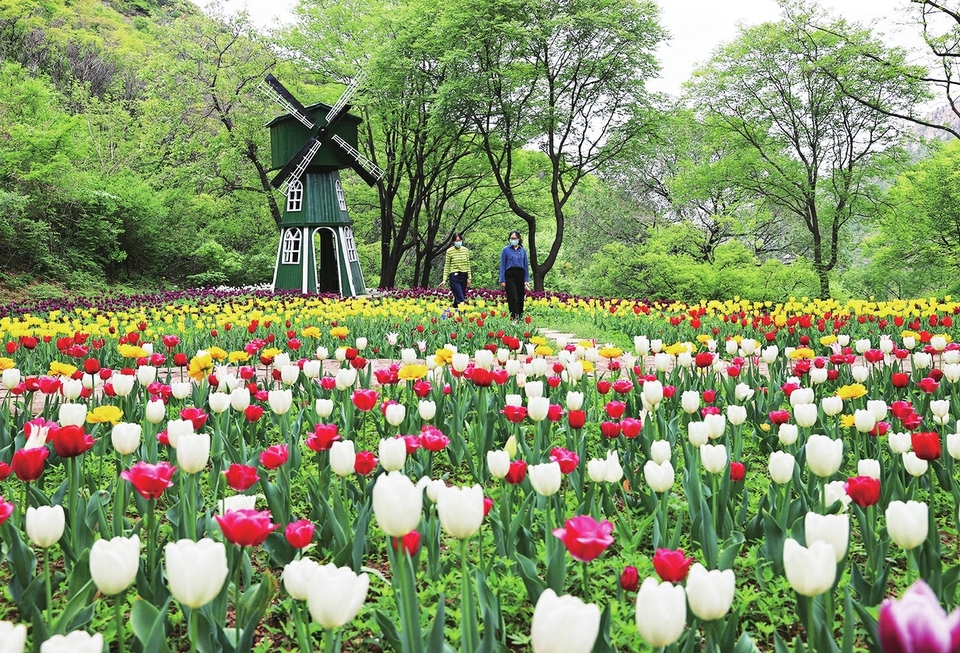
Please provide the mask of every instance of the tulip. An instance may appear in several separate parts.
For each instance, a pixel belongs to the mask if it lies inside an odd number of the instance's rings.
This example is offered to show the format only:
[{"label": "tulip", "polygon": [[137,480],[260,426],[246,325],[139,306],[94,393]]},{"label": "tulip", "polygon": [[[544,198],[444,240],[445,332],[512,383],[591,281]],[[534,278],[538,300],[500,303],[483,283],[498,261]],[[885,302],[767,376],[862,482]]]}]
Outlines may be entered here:
[{"label": "tulip", "polygon": [[65,526],[65,517],[63,508],[60,504],[53,506],[42,506],[38,508],[28,507],[26,513],[26,533],[33,544],[40,548],[46,549],[57,543],[62,537]]},{"label": "tulip", "polygon": [[841,502],[841,511],[845,510],[852,501],[851,497],[846,493],[846,482],[838,480],[832,482],[826,483],[823,488],[824,507],[829,508],[837,501]]},{"label": "tulip", "polygon": [[725,469],[727,464],[727,453],[725,445],[716,445],[704,444],[700,446],[701,461],[706,471],[714,474],[719,473]]},{"label": "tulip", "polygon": [[779,425],[777,433],[779,442],[785,446],[790,446],[796,442],[799,434],[797,425],[785,423],[780,425]]},{"label": "tulip", "polygon": [[823,541],[815,541],[807,547],[802,547],[795,539],[789,538],[784,542],[783,562],[787,579],[792,588],[802,596],[815,597],[828,591],[833,585],[836,573],[836,553],[833,546]]},{"label": "tulip", "polygon": [[568,411],[580,411],[584,402],[584,395],[582,392],[570,391],[566,394],[565,404]]},{"label": "tulip", "polygon": [[947,450],[950,456],[956,460],[960,460],[960,433],[951,433],[947,435]]},{"label": "tulip", "polygon": [[912,434],[911,439],[912,448],[918,458],[927,461],[935,460],[939,459],[942,453],[940,437],[937,432],[917,432]]},{"label": "tulip", "polygon": [[868,507],[877,503],[880,497],[880,483],[878,479],[870,476],[861,475],[856,477],[849,477],[845,485],[845,492],[850,497],[851,501],[861,507]]},{"label": "tulip", "polygon": [[25,625],[21,624],[16,625],[9,621],[0,621],[0,653],[23,653],[25,647],[27,634]]},{"label": "tulip", "polygon": [[805,517],[804,524],[804,532],[808,547],[813,541],[822,541],[828,543],[834,548],[836,561],[840,562],[845,555],[849,544],[850,520],[848,514],[819,515],[813,512],[808,512]]},{"label": "tulip", "polygon": [[416,528],[420,521],[422,513],[422,488],[417,486],[407,477],[395,471],[379,476],[373,488],[373,505],[375,517],[380,528],[388,535],[394,537],[402,537]]},{"label": "tulip", "polygon": [[892,452],[899,454],[909,451],[912,443],[911,433],[906,432],[892,432],[888,434],[888,444]]},{"label": "tulip", "polygon": [[330,466],[334,473],[342,477],[348,476],[353,473],[356,460],[356,456],[354,443],[351,439],[334,442],[330,450]]},{"label": "tulip", "polygon": [[434,401],[424,400],[420,400],[418,406],[418,412],[421,419],[425,421],[430,421],[436,416],[436,404]]},{"label": "tulip", "polygon": [[17,386],[21,381],[21,371],[17,368],[9,368],[11,369],[6,369],[0,372],[0,385],[1,385],[8,390],[10,390]]},{"label": "tulip", "polygon": [[648,577],[643,582],[639,590],[636,601],[636,620],[639,633],[644,640],[655,648],[668,646],[678,640],[686,624],[686,594],[683,587],[669,582],[658,583],[654,578]]},{"label": "tulip", "polygon": [[811,472],[822,478],[830,477],[839,470],[843,454],[843,440],[833,440],[826,436],[818,434],[812,434],[808,440],[805,449],[807,460],[807,464]]},{"label": "tulip", "polygon": [[682,393],[681,398],[681,409],[688,414],[692,414],[698,411],[700,404],[700,393],[695,390],[687,390]]},{"label": "tulip", "polygon": [[401,470],[405,463],[407,454],[405,441],[401,438],[389,438],[380,440],[378,451],[380,463],[387,472],[392,472]]},{"label": "tulip", "polygon": [[745,407],[731,404],[727,406],[726,410],[727,416],[727,421],[734,426],[740,426],[746,421],[747,415],[747,411]]},{"label": "tulip", "polygon": [[230,395],[223,392],[215,392],[210,394],[208,398],[210,409],[213,413],[220,414],[224,412],[230,408]]},{"label": "tulip", "polygon": [[542,381],[530,381],[525,384],[523,388],[525,396],[529,400],[536,398],[543,398],[544,386]]},{"label": "tulip", "polygon": [[170,383],[170,388],[172,396],[177,399],[180,400],[184,399],[192,393],[193,385],[189,382],[177,382],[175,381]]},{"label": "tulip", "polygon": [[146,420],[152,424],[157,424],[165,418],[166,414],[166,407],[162,400],[151,400],[146,404],[145,414]]},{"label": "tulip", "polygon": [[589,478],[594,482],[601,483],[606,481],[607,465],[606,460],[596,459],[591,459],[587,465],[587,473]]},{"label": "tulip", "polygon": [[244,412],[250,404],[251,397],[249,389],[246,387],[237,387],[232,390],[230,394],[230,403],[233,410],[239,412]]},{"label": "tulip", "polygon": [[179,440],[182,435],[195,433],[195,429],[192,421],[184,419],[177,419],[173,420],[169,420],[167,424],[167,432],[168,440],[171,446],[176,449],[179,444]]},{"label": "tulip", "polygon": [[401,404],[395,403],[387,405],[384,412],[385,421],[392,426],[396,427],[403,423],[406,416],[406,408]]},{"label": "tulip", "polygon": [[796,406],[804,404],[811,404],[814,400],[814,392],[812,388],[796,388],[790,395],[789,400],[791,408],[796,408]]},{"label": "tulip", "polygon": [[285,565],[282,575],[282,581],[285,589],[290,596],[296,600],[304,601],[308,600],[308,591],[313,582],[313,573],[319,569],[320,565],[315,560],[308,558],[300,558]]},{"label": "tulip", "polygon": [[688,441],[694,446],[699,447],[709,441],[709,427],[705,422],[691,421],[688,425]]},{"label": "tulip", "polygon": [[307,602],[311,616],[322,628],[330,630],[343,626],[356,616],[366,599],[370,577],[365,573],[357,575],[349,567],[337,567],[331,563],[319,567],[310,573],[307,589]]},{"label": "tulip", "polygon": [[317,399],[315,403],[315,412],[321,419],[325,419],[332,413],[334,405],[332,399]]},{"label": "tulip", "polygon": [[879,480],[881,472],[880,461],[875,459],[862,459],[857,462],[858,475],[869,477]]},{"label": "tulip", "polygon": [[87,412],[87,407],[83,404],[65,403],[60,405],[59,409],[58,420],[60,426],[81,426],[85,423]]},{"label": "tulip", "polygon": [[768,469],[772,480],[778,484],[784,484],[791,481],[796,463],[794,456],[786,452],[778,451],[773,451],[770,456]]},{"label": "tulip", "polygon": [[594,604],[586,604],[578,598],[568,595],[558,597],[554,591],[548,588],[541,593],[535,609],[531,625],[531,642],[534,653],[590,653],[594,646],[600,626],[600,609]]},{"label": "tulip", "polygon": [[257,546],[263,543],[267,536],[280,526],[271,522],[271,513],[267,511],[257,511],[253,509],[240,509],[227,511],[215,517],[226,540],[233,544],[240,546]]},{"label": "tulip", "polygon": [[564,528],[555,529],[552,534],[562,541],[570,555],[575,559],[582,562],[590,562],[599,556],[614,540],[611,534],[613,530],[613,524],[606,520],[598,522],[588,515],[581,515],[566,520]]},{"label": "tulip", "polygon": [[907,472],[912,476],[917,477],[921,477],[928,471],[929,463],[925,460],[918,457],[916,453],[911,451],[901,454],[904,467]]},{"label": "tulip", "polygon": [[797,404],[793,406],[793,413],[794,419],[798,426],[809,428],[816,424],[818,417],[818,410],[816,405],[812,403],[806,403],[802,404]]},{"label": "tulip", "polygon": [[487,462],[490,473],[493,477],[500,479],[504,478],[509,471],[510,461],[510,454],[504,450],[492,450],[487,452]]},{"label": "tulip", "polygon": [[482,523],[484,515],[483,491],[480,485],[476,484],[470,487],[444,487],[439,493],[437,503],[438,516],[442,527],[450,535],[461,540],[469,538],[477,533]]},{"label": "tulip", "polygon": [[204,538],[196,542],[184,539],[174,543],[168,543],[165,547],[165,568],[168,587],[174,598],[182,604],[192,609],[198,609],[218,597],[228,572],[225,544]]},{"label": "tulip", "polygon": [[548,463],[528,466],[528,471],[531,483],[535,491],[542,496],[551,496],[559,490],[562,478],[559,462],[552,461]]},{"label": "tulip", "polygon": [[134,375],[118,374],[111,377],[110,382],[116,395],[121,398],[126,397],[131,393],[136,379]]},{"label": "tulip", "polygon": [[659,381],[646,381],[643,385],[642,394],[647,403],[654,407],[658,406],[663,399],[663,384]]},{"label": "tulip", "polygon": [[873,429],[877,421],[873,413],[868,410],[857,409],[854,415],[855,427],[859,433],[868,433]]},{"label": "tulip", "polygon": [[259,476],[255,467],[232,463],[227,470],[223,472],[228,485],[233,490],[239,492],[245,491],[251,487],[259,481]]},{"label": "tulip", "polygon": [[744,383],[739,383],[734,389],[735,398],[739,401],[744,402],[752,398],[755,393],[754,389]]},{"label": "tulip", "polygon": [[928,533],[928,507],[926,503],[910,500],[905,503],[899,500],[895,500],[890,502],[885,512],[888,533],[892,541],[902,548],[909,551],[921,545],[926,541]]},{"label": "tulip", "polygon": [[91,635],[84,631],[73,631],[66,635],[54,635],[42,643],[40,647],[40,653],[102,653],[104,646],[103,634],[97,633]]},{"label": "tulip", "polygon": [[211,438],[208,433],[189,433],[180,435],[177,446],[177,461],[183,472],[190,474],[198,473],[206,467],[210,456]]},{"label": "tulip", "polygon": [[618,483],[623,476],[623,470],[619,460],[619,455],[617,451],[612,450],[607,452],[606,465],[606,471],[605,480],[609,483]]},{"label": "tulip", "polygon": [[98,589],[105,595],[112,596],[119,594],[125,590],[134,582],[139,568],[140,556],[140,538],[135,534],[128,538],[116,537],[109,540],[103,539],[96,540],[90,550],[89,563],[91,576]]},{"label": "tulip", "polygon": [[955,610],[948,616],[936,596],[923,580],[918,580],[906,590],[901,599],[887,598],[880,606],[877,632],[883,653],[955,653],[960,636],[960,610]]},{"label": "tulip", "polygon": [[270,390],[268,396],[268,402],[273,414],[282,415],[289,411],[292,405],[292,392],[289,389],[285,390]]},{"label": "tulip", "polygon": [[232,511],[245,510],[254,510],[257,498],[256,495],[238,495],[227,496],[218,502],[218,513],[222,515]]},{"label": "tulip", "polygon": [[668,459],[659,465],[652,460],[647,460],[644,466],[644,476],[647,483],[653,491],[661,493],[667,492],[672,488],[674,481],[674,470],[671,463]]},{"label": "tulip", "polygon": [[528,397],[527,409],[527,413],[531,420],[535,422],[539,422],[546,418],[548,414],[550,404],[548,398],[540,396]]},{"label": "tulip", "polygon": [[729,612],[733,602],[735,587],[735,579],[734,572],[730,569],[722,571],[718,570],[707,571],[700,563],[695,563],[690,569],[686,582],[686,593],[691,611],[695,616],[703,621],[712,621],[721,618]]}]

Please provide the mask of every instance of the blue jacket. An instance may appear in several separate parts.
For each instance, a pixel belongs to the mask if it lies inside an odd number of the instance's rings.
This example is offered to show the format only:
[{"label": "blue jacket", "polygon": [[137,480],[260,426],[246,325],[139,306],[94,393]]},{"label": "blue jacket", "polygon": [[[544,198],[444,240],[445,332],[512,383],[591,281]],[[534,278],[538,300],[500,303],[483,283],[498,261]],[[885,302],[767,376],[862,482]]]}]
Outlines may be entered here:
[{"label": "blue jacket", "polygon": [[499,276],[499,283],[505,283],[505,271],[510,268],[522,268],[524,272],[524,283],[529,282],[529,274],[527,254],[525,249],[521,246],[515,249],[512,246],[508,245],[502,249],[501,254]]}]

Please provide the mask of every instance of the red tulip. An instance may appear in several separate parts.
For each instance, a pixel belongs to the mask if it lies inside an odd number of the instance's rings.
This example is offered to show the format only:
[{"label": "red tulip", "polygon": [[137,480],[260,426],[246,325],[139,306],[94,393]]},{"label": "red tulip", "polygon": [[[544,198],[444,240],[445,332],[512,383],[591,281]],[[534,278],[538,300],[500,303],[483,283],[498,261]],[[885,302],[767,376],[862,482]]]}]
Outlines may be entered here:
[{"label": "red tulip", "polygon": [[510,462],[509,470],[504,479],[508,484],[516,485],[520,483],[525,479],[527,470],[527,463],[522,460],[518,460]]},{"label": "red tulip", "polygon": [[503,413],[511,423],[520,423],[525,419],[527,412],[526,408],[523,406],[508,405],[504,407]]},{"label": "red tulip", "polygon": [[403,549],[411,557],[415,555],[420,550],[421,534],[417,531],[412,531],[401,538],[391,538],[391,543],[394,549],[397,550]]},{"label": "red tulip", "polygon": [[255,467],[232,463],[227,470],[223,473],[230,488],[237,492],[242,492],[248,489],[258,482],[259,476]]},{"label": "red tulip", "polygon": [[250,423],[255,423],[261,418],[264,412],[263,407],[253,404],[249,404],[244,411],[246,421]]},{"label": "red tulip", "polygon": [[284,532],[285,538],[290,545],[297,549],[302,549],[309,545],[312,541],[315,530],[315,526],[310,520],[302,519],[287,525]]},{"label": "red tulip", "polygon": [[935,392],[939,388],[939,384],[934,378],[930,377],[925,377],[919,381],[918,385],[923,392],[929,394]]},{"label": "red tulip", "polygon": [[735,482],[739,482],[744,480],[745,476],[745,465],[741,462],[730,462],[730,475],[731,481]]},{"label": "red tulip", "polygon": [[2,525],[11,515],[14,512],[15,508],[14,504],[5,500],[4,497],[0,496],[0,525]]},{"label": "red tulip", "polygon": [[238,546],[256,546],[262,544],[269,534],[280,526],[271,521],[271,511],[259,511],[252,509],[229,510],[224,514],[215,517],[226,540]]},{"label": "red tulip", "polygon": [[909,375],[905,373],[900,372],[898,373],[893,373],[891,376],[891,380],[893,387],[900,389],[907,388],[909,384]]},{"label": "red tulip", "polygon": [[770,422],[775,425],[785,424],[785,423],[789,422],[791,415],[789,411],[785,410],[777,410],[769,412],[769,416]]},{"label": "red tulip", "polygon": [[597,390],[600,394],[605,395],[609,392],[612,386],[610,382],[605,380],[597,381]]},{"label": "red tulip", "polygon": [[620,423],[620,428],[623,435],[629,439],[634,439],[639,435],[642,429],[642,424],[641,420],[633,418],[624,418]]},{"label": "red tulip", "polygon": [[626,566],[623,571],[620,577],[620,585],[623,590],[629,592],[637,591],[639,584],[639,573],[636,567],[632,566]]},{"label": "red tulip", "polygon": [[49,455],[49,450],[45,447],[36,447],[38,448],[24,449],[17,450],[13,455],[11,463],[11,467],[18,478],[25,482],[31,482],[39,479],[43,472],[45,465],[45,461]]},{"label": "red tulip", "polygon": [[854,503],[861,507],[867,507],[875,504],[879,501],[880,495],[880,481],[874,478],[866,476],[849,477],[845,485],[845,491]]},{"label": "red tulip", "polygon": [[316,452],[327,451],[331,448],[334,442],[340,439],[337,424],[326,424],[318,423],[315,427],[314,432],[307,437],[306,442],[307,446],[312,450]]},{"label": "red tulip", "polygon": [[568,412],[568,423],[571,429],[580,429],[584,428],[586,415],[585,411],[579,410],[573,410]]},{"label": "red tulip", "polygon": [[6,479],[13,471],[12,467],[4,462],[0,462],[0,481]]},{"label": "red tulip", "polygon": [[378,395],[377,391],[369,389],[359,389],[361,390],[356,390],[352,393],[351,400],[357,409],[364,412],[371,410],[377,405]]},{"label": "red tulip", "polygon": [[440,431],[434,427],[429,425],[425,425],[420,436],[420,446],[429,451],[435,452],[443,450],[450,442],[450,439]]},{"label": "red tulip", "polygon": [[129,482],[140,495],[149,500],[156,499],[162,495],[165,490],[173,485],[171,479],[177,468],[166,462],[162,462],[156,465],[141,461],[135,464],[128,470],[121,471],[121,477]]},{"label": "red tulip", "polygon": [[82,427],[73,425],[58,428],[53,434],[52,432],[52,439],[56,453],[62,458],[66,458],[78,456],[92,448],[94,441],[92,436],[85,433]]},{"label": "red tulip", "polygon": [[494,503],[492,499],[488,497],[483,497],[483,514],[485,518],[488,515],[492,508]]},{"label": "red tulip", "polygon": [[605,409],[608,416],[612,419],[616,420],[623,416],[627,405],[619,401],[611,401],[606,403]]},{"label": "red tulip", "polygon": [[604,438],[611,439],[617,438],[621,432],[621,426],[618,422],[605,421],[600,424],[601,429],[601,433]]},{"label": "red tulip", "polygon": [[938,432],[915,432],[911,436],[912,447],[917,457],[923,460],[930,461],[939,459],[941,455],[941,440]]},{"label": "red tulip", "polygon": [[161,338],[162,343],[166,348],[171,349],[175,348],[180,342],[179,336],[175,335],[163,335]]},{"label": "red tulip", "polygon": [[695,355],[694,361],[696,366],[701,369],[709,367],[713,365],[714,359],[714,354],[709,352],[700,352]]},{"label": "red tulip", "polygon": [[432,390],[432,386],[429,382],[425,381],[417,381],[413,386],[414,393],[420,398],[426,398],[430,394]]},{"label": "red tulip", "polygon": [[206,423],[208,415],[198,408],[192,407],[188,408],[185,408],[180,411],[180,416],[182,420],[190,420],[192,423],[195,431],[199,431]]},{"label": "red tulip", "polygon": [[275,469],[285,464],[289,457],[289,446],[285,444],[278,444],[269,447],[262,452],[260,458],[261,465],[268,469]]},{"label": "red tulip", "polygon": [[564,528],[555,529],[552,534],[562,541],[573,558],[582,562],[590,562],[599,556],[614,540],[611,534],[613,530],[613,524],[606,520],[598,523],[594,518],[588,515],[581,515],[566,520]]},{"label": "red tulip", "polygon": [[686,558],[682,549],[672,550],[661,548],[656,551],[652,561],[656,572],[663,581],[678,583],[682,581],[686,578],[689,568],[693,562],[693,558]]},{"label": "red tulip", "polygon": [[561,447],[554,447],[551,451],[550,460],[559,463],[561,473],[568,474],[574,471],[577,467],[579,463],[579,458],[578,454],[574,452]]},{"label": "red tulip", "polygon": [[365,476],[371,473],[376,467],[378,460],[372,451],[361,451],[356,453],[355,460],[354,471],[361,476]]}]

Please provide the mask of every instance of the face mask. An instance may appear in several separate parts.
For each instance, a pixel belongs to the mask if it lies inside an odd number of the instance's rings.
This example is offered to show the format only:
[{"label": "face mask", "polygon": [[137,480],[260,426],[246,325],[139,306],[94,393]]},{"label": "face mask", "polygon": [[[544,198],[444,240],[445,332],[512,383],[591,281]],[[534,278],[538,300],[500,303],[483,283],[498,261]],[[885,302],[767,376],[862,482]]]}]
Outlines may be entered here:
[{"label": "face mask", "polygon": [[458,249],[462,247],[462,242],[461,242],[458,241],[453,243],[455,248],[456,248]]},{"label": "face mask", "polygon": [[520,242],[516,239],[511,239],[510,238],[509,243],[511,246],[517,246],[519,243]]}]

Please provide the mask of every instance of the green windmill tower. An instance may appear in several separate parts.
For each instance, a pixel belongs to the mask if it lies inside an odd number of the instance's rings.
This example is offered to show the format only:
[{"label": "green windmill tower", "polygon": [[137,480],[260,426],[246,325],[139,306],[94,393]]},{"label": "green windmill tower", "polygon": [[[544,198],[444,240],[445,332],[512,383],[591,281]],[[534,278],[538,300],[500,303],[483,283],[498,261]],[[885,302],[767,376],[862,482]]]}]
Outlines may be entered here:
[{"label": "green windmill tower", "polygon": [[287,112],[266,124],[270,130],[272,167],[281,170],[270,183],[284,194],[286,201],[280,225],[281,238],[278,248],[272,289],[298,290],[304,293],[331,292],[346,296],[363,295],[366,291],[341,182],[339,171],[350,167],[372,187],[385,173],[357,150],[358,126],[363,120],[348,113],[348,103],[366,76],[362,71],[350,84],[333,107],[320,103],[304,106],[271,74],[259,86]]}]

